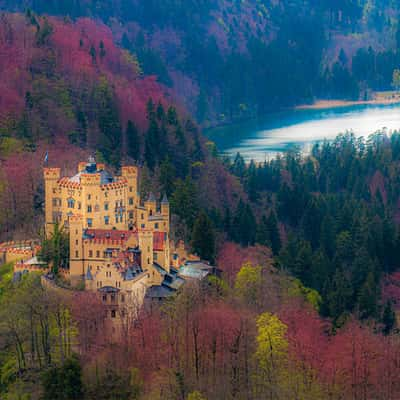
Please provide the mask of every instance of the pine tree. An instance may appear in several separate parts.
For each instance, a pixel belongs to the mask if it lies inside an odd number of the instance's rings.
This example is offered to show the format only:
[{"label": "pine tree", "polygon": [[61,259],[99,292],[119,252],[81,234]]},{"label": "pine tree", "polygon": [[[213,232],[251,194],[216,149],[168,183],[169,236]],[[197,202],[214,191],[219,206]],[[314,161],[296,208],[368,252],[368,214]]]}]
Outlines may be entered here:
[{"label": "pine tree", "polygon": [[126,135],[128,147],[128,155],[136,160],[140,160],[140,139],[137,128],[136,127],[134,123],[130,120],[129,119],[127,124],[126,131]]},{"label": "pine tree", "polygon": [[386,336],[387,335],[395,328],[396,324],[396,315],[393,309],[391,301],[387,301],[385,305],[385,306],[382,317],[382,322],[384,326],[383,328],[383,332]]},{"label": "pine tree", "polygon": [[254,245],[256,237],[257,227],[256,221],[251,209],[249,205],[240,200],[233,219],[233,224],[232,229],[233,235],[233,239],[237,242],[244,246]]},{"label": "pine tree", "polygon": [[203,259],[214,263],[215,255],[215,235],[213,226],[212,222],[208,216],[203,212],[201,212],[194,224],[192,235],[192,245],[193,251],[197,254]]},{"label": "pine tree", "polygon": [[160,176],[159,180],[161,187],[162,192],[166,194],[169,196],[173,193],[174,189],[174,183],[176,175],[176,170],[174,166],[170,161],[168,157],[166,157],[162,163],[160,165]]},{"label": "pine tree", "polygon": [[278,225],[278,223],[275,212],[272,210],[266,222],[266,224],[268,235],[268,239],[272,250],[274,255],[278,255],[280,251],[281,247],[281,242],[280,233]]},{"label": "pine tree", "polygon": [[373,272],[369,272],[363,286],[361,288],[358,301],[359,313],[361,319],[366,319],[375,316],[377,311],[377,289],[375,279]]}]

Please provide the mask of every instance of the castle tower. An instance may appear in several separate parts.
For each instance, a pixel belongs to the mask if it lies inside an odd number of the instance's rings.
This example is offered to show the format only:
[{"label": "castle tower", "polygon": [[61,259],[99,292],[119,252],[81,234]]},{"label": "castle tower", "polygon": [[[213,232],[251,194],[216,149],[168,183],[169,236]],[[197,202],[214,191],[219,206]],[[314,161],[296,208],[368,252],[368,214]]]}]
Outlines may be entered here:
[{"label": "castle tower", "polygon": [[153,249],[153,232],[150,230],[139,230],[138,235],[139,246],[141,251],[141,265],[143,270],[148,272],[149,276],[149,285],[155,285],[153,284],[159,285],[162,280],[159,273],[155,269],[153,264],[154,260]]},{"label": "castle tower", "polygon": [[61,199],[58,195],[58,182],[60,178],[61,174],[60,168],[44,168],[45,196],[45,233],[48,238],[53,232],[55,223],[61,222],[61,205]]},{"label": "castle tower", "polygon": [[161,202],[161,214],[164,218],[165,228],[166,226],[166,232],[169,233],[170,227],[170,205],[167,197],[165,193],[164,196]]},{"label": "castle tower", "polygon": [[82,281],[83,278],[86,271],[84,269],[84,260],[83,237],[83,217],[80,215],[74,215],[69,218],[70,230],[70,274],[71,284],[75,285]]},{"label": "castle tower", "polygon": [[138,167],[134,166],[123,166],[122,169],[121,176],[126,179],[127,183],[127,192],[125,201],[126,207],[126,215],[128,226],[128,228],[133,228],[134,224],[136,224],[136,215],[135,210],[137,206],[139,206],[140,201],[138,191]]},{"label": "castle tower", "polygon": [[155,214],[156,212],[156,208],[157,206],[155,197],[153,193],[150,193],[148,199],[146,200],[144,204],[148,215],[149,217]]}]

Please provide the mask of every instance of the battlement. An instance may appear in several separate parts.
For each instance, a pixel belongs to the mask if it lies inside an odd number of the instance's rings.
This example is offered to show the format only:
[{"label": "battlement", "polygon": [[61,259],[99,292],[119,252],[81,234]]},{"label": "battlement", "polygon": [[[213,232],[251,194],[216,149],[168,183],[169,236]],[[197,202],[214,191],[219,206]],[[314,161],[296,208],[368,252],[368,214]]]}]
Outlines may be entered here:
[{"label": "battlement", "polygon": [[83,174],[82,172],[80,179],[81,179],[81,185],[84,186],[100,186],[101,182],[101,177],[100,173]]},{"label": "battlement", "polygon": [[121,169],[122,176],[129,176],[127,175],[133,176],[137,176],[138,172],[138,167],[134,166],[123,166]]},{"label": "battlement", "polygon": [[47,180],[59,180],[61,175],[61,169],[59,168],[44,168],[44,179]]}]

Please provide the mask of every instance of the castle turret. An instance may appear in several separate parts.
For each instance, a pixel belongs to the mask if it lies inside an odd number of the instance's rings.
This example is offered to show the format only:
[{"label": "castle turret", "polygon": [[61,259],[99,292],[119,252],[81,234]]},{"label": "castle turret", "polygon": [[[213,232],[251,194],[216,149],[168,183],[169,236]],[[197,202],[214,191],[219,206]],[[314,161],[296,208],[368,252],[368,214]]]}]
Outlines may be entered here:
[{"label": "castle turret", "polygon": [[58,192],[58,182],[60,178],[61,174],[60,168],[44,168],[45,196],[45,233],[48,238],[53,232],[55,224],[61,222],[61,205],[61,198]]},{"label": "castle turret", "polygon": [[170,211],[170,205],[166,194],[165,193],[161,202],[161,214],[169,219]]},{"label": "castle turret", "polygon": [[148,216],[151,216],[155,214],[157,205],[156,203],[156,199],[153,193],[150,193],[148,198],[144,205],[145,205],[146,211],[147,209]]},{"label": "castle turret", "polygon": [[80,215],[74,215],[69,217],[70,235],[70,274],[71,282],[74,286],[83,280],[86,271],[84,269],[84,262],[83,239],[83,217]]},{"label": "castle turret", "polygon": [[170,205],[166,194],[165,193],[161,202],[161,216],[162,214],[164,220],[163,225],[166,232],[169,233],[170,225]]},{"label": "castle turret", "polygon": [[128,226],[131,229],[136,222],[135,217],[136,216],[135,209],[139,205],[138,184],[138,167],[134,166],[122,166],[122,178],[126,179],[128,188],[127,189],[127,193],[125,201],[126,207],[126,211]]}]

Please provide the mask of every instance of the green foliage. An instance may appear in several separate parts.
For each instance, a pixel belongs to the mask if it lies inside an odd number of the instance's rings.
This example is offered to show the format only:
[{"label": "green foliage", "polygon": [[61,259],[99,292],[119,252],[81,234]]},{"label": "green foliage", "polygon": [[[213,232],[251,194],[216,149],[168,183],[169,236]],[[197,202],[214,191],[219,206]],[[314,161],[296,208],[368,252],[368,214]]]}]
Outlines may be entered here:
[{"label": "green foliage", "polygon": [[[363,319],[380,318],[380,311],[383,307],[380,298],[380,284],[383,274],[397,270],[396,253],[400,248],[400,233],[394,219],[397,211],[397,196],[400,186],[396,177],[399,172],[398,163],[400,156],[400,135],[396,131],[389,137],[383,132],[371,136],[368,140],[355,138],[351,133],[340,135],[333,141],[316,144],[309,156],[304,156],[296,150],[271,161],[256,165],[244,165],[241,157],[237,156],[228,166],[244,182],[252,175],[252,182],[245,187],[255,199],[266,198],[270,201],[266,215],[277,214],[276,221],[270,222],[271,230],[266,217],[261,217],[257,227],[257,242],[269,245],[272,230],[277,233],[276,225],[283,225],[287,240],[276,258],[279,267],[292,273],[305,287],[316,291],[322,299],[319,309],[324,316],[330,316],[339,326],[350,313],[357,313]],[[234,230],[231,216],[227,212],[224,225],[228,231]],[[314,305],[320,301],[315,297]]]},{"label": "green foliage", "polygon": [[2,297],[5,293],[6,293],[12,281],[14,264],[15,263],[11,262],[6,264],[0,265],[0,301]]},{"label": "green foliage", "polygon": [[253,213],[251,208],[249,204],[245,204],[242,200],[240,200],[236,209],[235,213],[233,217],[232,226],[232,230],[231,235],[234,240],[244,246],[254,245],[256,238],[256,221]]},{"label": "green foliage", "polygon": [[180,217],[187,225],[191,229],[193,226],[199,208],[197,202],[197,191],[194,183],[192,179],[188,176],[185,180],[178,179],[175,183],[175,190],[170,199],[171,209],[172,212]]},{"label": "green foliage", "polygon": [[297,297],[301,297],[305,299],[316,311],[319,311],[322,303],[322,298],[320,294],[316,290],[303,286],[300,280],[294,279],[290,287],[288,292],[289,296]]},{"label": "green foliage", "polygon": [[134,159],[139,161],[141,153],[140,138],[139,133],[134,123],[130,120],[127,122],[126,133],[125,134],[127,139],[128,145],[128,155]]},{"label": "green foliage", "polygon": [[67,268],[69,264],[69,234],[61,227],[57,224],[54,224],[54,229],[49,238],[45,238],[42,242],[41,249],[39,255],[40,259],[51,265],[53,274],[57,275],[60,267],[63,268]]},{"label": "green foliage", "polygon": [[245,301],[248,305],[252,306],[256,306],[261,297],[262,285],[262,266],[254,266],[248,263],[243,265],[237,275],[235,283],[235,291],[238,297]]},{"label": "green foliage", "polygon": [[120,151],[122,136],[122,130],[120,121],[119,112],[116,101],[115,95],[111,86],[104,76],[100,81],[94,92],[94,96],[97,107],[96,111],[99,129],[101,134],[98,140],[98,148],[108,163],[118,166],[120,159]]},{"label": "green foliage", "polygon": [[137,369],[133,368],[129,370],[119,371],[118,369],[111,366],[106,366],[104,371],[100,371],[99,376],[96,369],[96,378],[95,382],[91,383],[87,389],[87,398],[90,400],[112,400],[116,399],[125,400],[138,400],[142,392],[143,382]]},{"label": "green foliage", "polygon": [[213,263],[215,260],[216,247],[215,236],[214,228],[212,222],[208,216],[202,211],[197,218],[194,223],[192,235],[192,242],[191,242],[194,253],[199,255],[203,259]]},{"label": "green foliage", "polygon": [[198,391],[194,391],[188,395],[187,400],[208,400]]},{"label": "green foliage", "polygon": [[44,389],[43,400],[76,400],[83,399],[83,388],[81,367],[79,360],[75,357],[71,357],[64,362],[62,366],[56,366],[52,367],[43,374],[42,384]]}]

